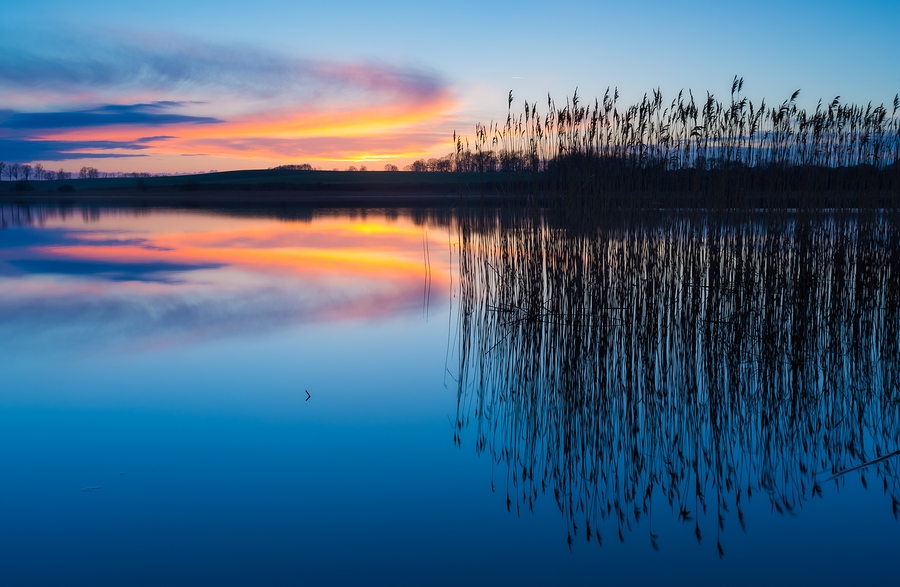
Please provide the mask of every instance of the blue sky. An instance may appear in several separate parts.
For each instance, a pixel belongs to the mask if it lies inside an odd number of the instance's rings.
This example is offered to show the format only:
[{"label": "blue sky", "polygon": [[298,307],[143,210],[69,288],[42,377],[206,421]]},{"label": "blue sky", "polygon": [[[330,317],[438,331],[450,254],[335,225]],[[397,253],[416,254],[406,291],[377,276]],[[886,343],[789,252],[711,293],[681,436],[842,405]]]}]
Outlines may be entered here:
[{"label": "blue sky", "polygon": [[508,90],[517,98],[544,103],[548,92],[561,102],[577,87],[584,98],[602,94],[608,86],[618,86],[626,103],[659,86],[668,97],[685,88],[727,96],[733,75],[744,76],[747,96],[779,103],[799,87],[801,106],[840,95],[845,102],[889,103],[900,89],[896,34],[900,19],[900,3],[887,1],[775,2],[571,2],[564,4],[525,2],[390,3],[348,2],[305,3],[271,0],[243,3],[220,1],[132,3],[92,0],[75,3],[56,0],[37,0],[7,7],[0,28],[0,160],[77,166],[90,163],[105,170],[172,171],[249,168],[308,161],[324,169],[362,163],[372,168],[450,152],[452,132],[471,133],[475,122],[504,117]]}]

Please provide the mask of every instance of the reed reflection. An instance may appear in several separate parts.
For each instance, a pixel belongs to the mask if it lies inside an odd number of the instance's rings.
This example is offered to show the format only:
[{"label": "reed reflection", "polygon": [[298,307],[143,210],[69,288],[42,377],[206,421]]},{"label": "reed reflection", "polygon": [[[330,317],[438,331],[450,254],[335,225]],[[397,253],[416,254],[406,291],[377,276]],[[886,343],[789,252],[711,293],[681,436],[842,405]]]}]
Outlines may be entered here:
[{"label": "reed reflection", "polygon": [[696,215],[654,220],[644,217],[610,219],[585,231],[537,215],[473,214],[459,223],[459,387],[455,442],[473,432],[476,452],[488,454],[506,473],[507,507],[521,515],[543,495],[552,495],[568,524],[568,545],[579,539],[600,543],[610,536],[623,541],[630,532],[648,533],[652,548],[659,548],[659,537],[652,523],[654,504],[693,529],[697,542],[713,539],[723,556],[725,529],[746,528],[747,500],[764,498],[778,514],[794,513],[808,499],[820,497],[826,482],[842,487],[852,475],[877,494],[884,493],[886,515],[898,516],[900,489],[897,469],[900,444],[900,337],[900,222],[882,215],[765,212],[736,219]]}]

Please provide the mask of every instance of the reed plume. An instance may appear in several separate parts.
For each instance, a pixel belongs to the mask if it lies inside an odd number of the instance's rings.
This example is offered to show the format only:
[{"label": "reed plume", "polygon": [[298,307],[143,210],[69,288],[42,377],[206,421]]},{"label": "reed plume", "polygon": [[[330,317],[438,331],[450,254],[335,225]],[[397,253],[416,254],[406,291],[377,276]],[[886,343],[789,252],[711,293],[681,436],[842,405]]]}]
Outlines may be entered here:
[{"label": "reed plume", "polygon": [[755,103],[743,94],[743,79],[735,77],[728,102],[707,93],[702,99],[684,90],[668,102],[659,89],[644,95],[639,104],[621,105],[617,89],[608,89],[603,97],[585,105],[577,92],[561,106],[548,95],[545,111],[526,100],[522,112],[513,112],[513,93],[509,93],[507,120],[476,125],[473,139],[455,135],[455,170],[478,173],[492,191],[519,196],[511,201],[518,207],[537,197],[542,205],[575,205],[588,212],[626,206],[759,207],[825,207],[895,206],[900,187],[900,96],[895,96],[892,111],[884,106],[842,104],[839,96],[824,104],[820,101],[813,112],[797,106],[799,90],[779,104]]}]

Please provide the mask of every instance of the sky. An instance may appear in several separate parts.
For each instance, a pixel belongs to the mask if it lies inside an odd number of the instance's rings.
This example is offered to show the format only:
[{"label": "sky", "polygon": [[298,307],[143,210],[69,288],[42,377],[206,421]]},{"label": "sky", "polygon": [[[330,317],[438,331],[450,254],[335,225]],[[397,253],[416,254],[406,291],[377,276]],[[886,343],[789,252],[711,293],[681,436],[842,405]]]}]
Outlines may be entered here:
[{"label": "sky", "polygon": [[464,0],[453,3],[262,0],[256,2],[161,0],[146,4],[107,0],[36,0],[5,3],[0,22],[0,162],[41,164],[48,169],[94,167],[104,171],[171,173],[263,168],[305,162],[323,170],[364,165],[373,170],[451,153],[453,133],[473,135],[476,122],[505,119],[508,92],[513,91],[515,109],[527,101],[545,105],[548,94],[561,103],[575,91],[589,99],[617,86],[625,104],[658,87],[670,99],[683,89],[727,98],[735,75],[745,78],[744,93],[751,99],[779,103],[799,88],[801,107],[839,96],[843,102],[889,104],[900,88],[896,31],[900,23],[900,3],[895,0],[714,2],[705,0],[663,1],[480,2]]}]

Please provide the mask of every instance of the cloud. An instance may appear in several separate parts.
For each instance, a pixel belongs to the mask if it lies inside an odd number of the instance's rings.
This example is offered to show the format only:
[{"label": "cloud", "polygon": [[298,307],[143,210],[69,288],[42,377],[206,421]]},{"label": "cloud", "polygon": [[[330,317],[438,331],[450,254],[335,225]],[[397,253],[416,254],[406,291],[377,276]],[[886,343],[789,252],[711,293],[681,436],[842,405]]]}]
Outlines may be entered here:
[{"label": "cloud", "polygon": [[128,141],[94,140],[71,141],[67,140],[50,140],[23,138],[0,139],[0,160],[7,161],[57,161],[79,159],[118,158],[123,157],[146,157],[144,153],[122,153],[109,151],[140,151],[150,149],[152,142],[170,137],[146,137]]},{"label": "cloud", "polygon": [[0,111],[0,160],[36,161],[41,160],[59,161],[63,160],[131,157],[144,157],[144,154],[113,152],[118,151],[144,151],[152,148],[155,143],[177,137],[170,135],[142,137],[131,140],[76,140],[44,138],[49,133],[85,130],[89,131],[111,127],[136,127],[144,131],[163,126],[168,127],[187,124],[201,124],[222,123],[218,118],[194,116],[172,113],[172,109],[180,107],[184,103],[172,101],[163,101],[147,104],[134,104],[128,105],[108,104],[88,109],[51,112],[18,112],[11,110]]},{"label": "cloud", "polygon": [[[310,160],[354,160],[420,156],[447,141],[446,122],[455,101],[453,89],[437,74],[424,70],[381,63],[304,59],[250,46],[212,44],[160,36],[114,37],[67,37],[37,40],[11,37],[0,41],[0,160],[23,162],[154,156],[143,164],[156,167],[166,160],[177,169],[182,156],[201,155],[247,161],[289,162],[301,157]],[[154,133],[165,137],[134,138]]]},{"label": "cloud", "polygon": [[393,100],[418,101],[437,99],[447,92],[447,85],[435,74],[418,70],[374,63],[354,63],[296,58],[250,46],[223,45],[156,36],[125,38],[110,37],[106,39],[73,37],[41,42],[16,39],[0,40],[0,84],[10,93],[38,92],[53,94],[66,101],[73,95],[95,95],[118,91],[124,94],[137,90],[144,94],[155,92],[167,95],[201,95],[206,98],[222,95],[262,99],[285,98],[293,99],[314,98],[346,92],[357,98],[388,97]]},{"label": "cloud", "polygon": [[0,112],[0,129],[29,130],[50,130],[97,127],[119,125],[130,125],[153,126],[191,123],[198,124],[218,123],[223,121],[212,117],[202,117],[171,113],[167,111],[182,104],[175,102],[167,101],[148,104],[120,105],[110,104],[83,110],[52,112],[18,112],[12,111]]},{"label": "cloud", "polygon": [[188,141],[182,141],[182,145],[205,149],[216,147],[225,148],[230,152],[251,154],[258,157],[282,158],[287,157],[298,157],[310,160],[343,160],[369,156],[373,159],[394,156],[407,156],[411,154],[417,154],[423,145],[435,145],[444,143],[448,152],[454,149],[447,132],[409,130],[405,132],[388,132],[381,134],[358,136],[316,136],[293,138],[253,137],[238,137],[231,139],[195,139]]}]

